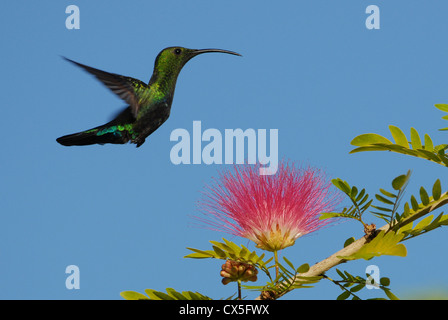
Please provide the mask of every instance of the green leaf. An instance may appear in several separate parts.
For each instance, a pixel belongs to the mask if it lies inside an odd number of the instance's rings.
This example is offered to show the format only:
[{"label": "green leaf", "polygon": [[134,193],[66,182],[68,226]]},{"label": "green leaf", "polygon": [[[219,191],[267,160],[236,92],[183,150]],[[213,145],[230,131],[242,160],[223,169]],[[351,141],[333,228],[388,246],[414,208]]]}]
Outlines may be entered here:
[{"label": "green leaf", "polygon": [[[366,189],[362,189],[359,193],[355,200],[357,202],[359,202],[364,196],[366,191],[364,190]],[[368,196],[367,197],[368,199]]]},{"label": "green leaf", "polygon": [[387,296],[390,300],[399,300],[399,298],[394,295],[389,289],[384,289],[384,291]]},{"label": "green leaf", "polygon": [[350,289],[350,292],[355,292],[359,291],[365,287],[365,284],[359,284]]},{"label": "green leaf", "polygon": [[225,252],[226,252],[230,255],[235,253],[234,250],[225,243],[214,241],[208,241],[211,243]]},{"label": "green leaf", "polygon": [[320,217],[318,218],[321,220],[332,218],[342,217],[347,218],[351,218],[356,219],[356,217],[352,215],[341,213],[321,213]]},{"label": "green leaf", "polygon": [[[147,300],[212,300],[212,299],[199,293],[200,292],[183,291],[182,293],[178,292],[172,288],[167,288],[166,291],[167,293],[162,292],[151,289],[146,289],[145,292],[148,296],[148,297],[142,294],[138,293],[138,297],[142,296]],[[124,292],[129,292],[128,290]],[[123,297],[123,292],[122,295]]]},{"label": "green leaf", "polygon": [[[370,133],[361,135],[356,137],[352,140],[351,144],[359,147],[350,151],[351,155],[353,153],[368,151],[389,151],[426,159],[445,166],[448,167],[448,157],[446,157],[444,151],[440,152],[440,150],[444,148],[444,145],[434,146],[430,137],[425,133],[425,146],[423,146],[420,136],[415,128],[411,128],[411,139],[412,149],[410,148],[409,143],[403,131],[399,128],[391,125],[389,128],[392,134],[395,143],[393,143],[387,139],[379,135]],[[441,130],[448,130],[448,128],[440,129]]]},{"label": "green leaf", "polygon": [[409,144],[407,139],[405,135],[400,128],[396,127],[397,126],[390,125],[389,128],[392,135],[394,139],[396,144],[404,147],[409,149]]},{"label": "green leaf", "polygon": [[380,192],[384,195],[392,198],[396,198],[398,196],[394,194],[385,190],[380,188]]},{"label": "green leaf", "polygon": [[345,300],[350,297],[350,293],[349,291],[345,291],[339,295],[336,299],[337,300]]},{"label": "green leaf", "polygon": [[390,215],[377,212],[372,212],[372,214],[373,214],[379,218],[383,219],[386,223],[390,223]]},{"label": "green leaf", "polygon": [[422,143],[419,134],[415,128],[411,128],[410,133],[411,131],[410,137],[411,135],[411,141],[413,150],[414,149],[422,149]]},{"label": "green leaf", "polygon": [[253,259],[256,257],[256,252],[254,251],[252,252],[251,252],[247,258],[247,260],[255,263],[257,261]]},{"label": "green leaf", "polygon": [[172,297],[171,297],[165,293],[151,289],[145,289],[145,293],[149,296],[151,300],[176,300]]},{"label": "green leaf", "polygon": [[434,148],[432,140],[428,134],[425,134],[425,150],[430,151],[428,152],[433,152],[434,150]]},{"label": "green leaf", "polygon": [[239,246],[232,242],[227,240],[224,237],[223,239],[227,245],[228,246],[234,251],[232,252],[238,253],[242,250],[241,249]]},{"label": "green leaf", "polygon": [[291,269],[295,270],[295,268],[293,264],[285,257],[283,257],[283,258],[288,265]]},{"label": "green leaf", "polygon": [[239,254],[239,256],[245,259],[247,258],[247,257],[250,253],[250,252],[245,246],[241,245],[241,249],[242,248]]},{"label": "green leaf", "polygon": [[407,175],[401,175],[395,178],[392,182],[392,187],[396,190],[398,191],[399,190],[405,185],[409,178],[409,177],[408,173]]},{"label": "green leaf", "polygon": [[188,291],[184,291],[183,290],[182,295],[188,299],[186,300],[212,300],[212,299],[208,297],[197,292]]},{"label": "green leaf", "polygon": [[302,265],[297,269],[297,273],[305,273],[309,271],[310,267],[308,263],[306,263]]},{"label": "green leaf", "polygon": [[363,259],[368,260],[376,256],[386,255],[390,255],[399,256],[403,257],[407,255],[407,251],[405,246],[399,243],[403,238],[405,234],[390,232],[386,233],[382,230],[373,240],[367,243],[363,246],[356,252],[349,256],[339,256],[338,258],[342,259],[347,260]]},{"label": "green leaf", "polygon": [[411,199],[411,205],[413,210],[416,211],[419,209],[419,204],[414,196],[412,194]]},{"label": "green leaf", "polygon": [[438,200],[440,199],[442,190],[441,189],[441,183],[439,179],[438,178],[434,184],[432,191],[433,198],[434,200]]},{"label": "green leaf", "polygon": [[213,256],[207,255],[206,255],[199,253],[192,253],[183,257],[185,258],[202,259],[206,258],[210,258]]},{"label": "green leaf", "polygon": [[124,291],[119,294],[125,299],[128,300],[148,300],[150,299],[146,296],[140,293],[133,291]]},{"label": "green leaf", "polygon": [[422,186],[420,189],[420,195],[422,202],[422,203],[424,206],[428,205],[430,201],[429,198],[428,194],[424,188]]},{"label": "green leaf", "polygon": [[169,296],[173,297],[176,300],[188,300],[187,298],[180,293],[175,290],[172,288],[166,288],[166,290]]},{"label": "green leaf", "polygon": [[426,159],[438,163],[440,162],[440,158],[435,154],[434,153],[423,149],[419,149],[418,151],[417,149],[417,155],[418,157]]},{"label": "green leaf", "polygon": [[377,206],[373,206],[372,204],[372,207],[378,210],[380,210],[386,212],[393,212],[393,210],[391,209]]},{"label": "green leaf", "polygon": [[344,273],[349,281],[353,282],[355,278],[353,277],[355,276],[353,276],[345,270],[344,269]]},{"label": "green leaf", "polygon": [[324,277],[322,276],[297,276],[297,280],[298,279],[304,280],[299,282],[301,283],[314,283],[319,281]]},{"label": "green leaf", "polygon": [[191,300],[201,300],[199,295],[194,292],[191,292],[189,293]]},{"label": "green leaf", "polygon": [[440,213],[438,217],[436,218],[432,224],[435,223],[436,225],[435,227],[443,226],[448,225],[448,215],[444,215],[443,213],[444,212]]},{"label": "green leaf", "polygon": [[[408,211],[404,213],[400,218],[398,223],[393,226],[393,230],[397,231],[398,230],[406,235],[406,239],[413,237],[447,224],[446,217],[443,215],[439,215],[433,222],[422,229],[413,229],[409,226],[412,222],[417,220],[447,204],[448,204],[448,193],[444,192],[437,201],[432,198],[428,199],[431,201],[427,205],[419,204],[418,203],[414,196],[411,196],[411,200],[412,210],[408,208],[410,206],[405,204],[405,207]],[[418,227],[420,228],[423,224]]]},{"label": "green leaf", "polygon": [[346,277],[344,273],[343,272],[336,268],[336,271],[340,277],[344,280],[346,280]]},{"label": "green leaf", "polygon": [[373,144],[381,143],[388,144],[392,144],[392,142],[386,138],[380,135],[372,133],[368,133],[370,134],[363,134],[356,137],[351,141],[351,145],[357,146],[361,147],[366,146]]},{"label": "green leaf", "polygon": [[212,246],[213,249],[216,254],[217,257],[224,259],[228,256],[227,255],[225,251],[214,245],[215,246]]},{"label": "green leaf", "polygon": [[334,185],[339,189],[345,193],[349,195],[351,191],[350,187],[347,182],[343,181],[340,179],[335,179],[331,180],[333,184]]},{"label": "green leaf", "polygon": [[448,144],[440,144],[442,145],[438,145],[434,147],[434,151],[436,152],[440,155],[444,155],[446,150],[447,150],[448,146]]},{"label": "green leaf", "polygon": [[380,284],[383,286],[389,286],[390,284],[390,279],[386,277],[382,277],[381,279],[380,277]]},{"label": "green leaf", "polygon": [[354,186],[353,186],[350,193],[350,198],[355,199],[358,193],[358,189]]},{"label": "green leaf", "polygon": [[204,251],[197,249],[191,248],[187,248],[187,249],[195,252],[184,257],[187,258],[193,258],[197,259],[210,258],[214,257],[214,252],[212,251]]},{"label": "green leaf", "polygon": [[447,112],[448,112],[448,104],[435,104],[435,107],[442,111]]},{"label": "green leaf", "polygon": [[289,281],[288,277],[292,277],[294,274],[283,266],[282,264],[278,263],[278,266],[282,272],[282,273],[279,274],[280,278],[283,278],[284,281]]},{"label": "green leaf", "polygon": [[[367,151],[394,151],[398,152],[400,151],[396,151],[394,146],[396,146],[394,144],[386,145],[385,145],[376,144],[367,146],[363,147],[359,147],[354,149],[349,152],[350,154]],[[402,148],[403,147],[398,146],[398,147]],[[401,153],[403,153],[403,152],[399,152]]]},{"label": "green leaf", "polygon": [[265,253],[262,254],[262,255],[257,258],[256,263],[258,263],[256,264],[261,263],[267,264],[274,258],[272,257],[266,261],[263,261],[263,259],[265,255]]},{"label": "green leaf", "polygon": [[448,156],[443,155],[439,155],[440,158],[444,164],[444,165],[448,167]]},{"label": "green leaf", "polygon": [[410,209],[409,204],[407,201],[404,205],[403,210],[404,211],[402,215],[398,218],[404,218],[410,215],[411,213]]},{"label": "green leaf", "polygon": [[433,215],[431,215],[426,217],[420,221],[419,222],[413,229],[413,231],[416,231],[424,229],[430,224],[433,218]]},{"label": "green leaf", "polygon": [[384,203],[389,205],[393,205],[394,203],[395,202],[391,201],[380,195],[376,194],[375,196],[377,200]]},{"label": "green leaf", "polygon": [[369,196],[367,193],[361,200],[362,201],[358,201],[358,206],[361,206],[362,205],[368,200]]},{"label": "green leaf", "polygon": [[344,248],[351,244],[351,243],[355,242],[356,239],[354,237],[350,237],[352,238],[348,238],[344,243],[344,247],[343,245]]},{"label": "green leaf", "polygon": [[406,232],[410,230],[412,230],[413,224],[413,222],[411,222],[407,224],[400,228],[398,232],[403,233],[401,232]]}]

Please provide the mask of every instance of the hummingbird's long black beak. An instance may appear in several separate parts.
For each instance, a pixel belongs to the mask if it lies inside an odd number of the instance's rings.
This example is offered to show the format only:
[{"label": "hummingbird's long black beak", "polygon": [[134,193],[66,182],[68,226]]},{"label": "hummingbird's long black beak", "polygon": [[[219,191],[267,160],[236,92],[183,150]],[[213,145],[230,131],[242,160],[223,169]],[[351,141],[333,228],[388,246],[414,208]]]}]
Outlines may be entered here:
[{"label": "hummingbird's long black beak", "polygon": [[204,53],[214,52],[230,54],[239,56],[243,56],[240,54],[232,51],[220,49],[197,49],[192,52],[193,56],[195,56]]}]

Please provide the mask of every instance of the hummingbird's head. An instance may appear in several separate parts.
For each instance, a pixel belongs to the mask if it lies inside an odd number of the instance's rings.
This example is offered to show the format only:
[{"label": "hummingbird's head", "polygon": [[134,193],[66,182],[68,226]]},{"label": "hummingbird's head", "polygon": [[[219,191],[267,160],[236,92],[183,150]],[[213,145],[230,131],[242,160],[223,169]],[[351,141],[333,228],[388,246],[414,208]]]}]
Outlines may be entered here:
[{"label": "hummingbird's head", "polygon": [[155,61],[155,70],[159,73],[166,73],[173,74],[177,76],[180,71],[185,64],[191,59],[196,56],[203,53],[215,52],[224,53],[241,56],[240,54],[231,51],[219,49],[190,49],[182,47],[169,47],[162,50],[158,55]]}]

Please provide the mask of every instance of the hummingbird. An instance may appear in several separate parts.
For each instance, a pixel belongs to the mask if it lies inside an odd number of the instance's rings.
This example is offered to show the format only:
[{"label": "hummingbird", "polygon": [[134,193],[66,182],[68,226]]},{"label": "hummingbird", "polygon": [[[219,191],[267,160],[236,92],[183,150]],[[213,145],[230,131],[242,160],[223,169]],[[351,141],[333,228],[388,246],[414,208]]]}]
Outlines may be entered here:
[{"label": "hummingbird", "polygon": [[148,136],[158,129],[169,117],[177,79],[181,70],[190,59],[200,54],[216,52],[242,56],[236,52],[219,49],[190,49],[182,47],[169,47],[162,50],[155,59],[154,70],[148,84],[134,78],[107,72],[79,63],[64,57],[68,61],[82,68],[93,75],[128,104],[114,119],[103,125],[84,131],[63,136],[55,140],[63,146],[102,144],[108,143],[117,144],[134,143],[139,148]]}]

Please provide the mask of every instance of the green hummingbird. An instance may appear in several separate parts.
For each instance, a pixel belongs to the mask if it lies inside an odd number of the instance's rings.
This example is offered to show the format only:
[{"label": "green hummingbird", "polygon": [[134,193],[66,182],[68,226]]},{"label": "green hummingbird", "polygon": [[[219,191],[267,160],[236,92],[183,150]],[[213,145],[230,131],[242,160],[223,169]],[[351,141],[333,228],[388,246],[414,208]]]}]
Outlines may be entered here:
[{"label": "green hummingbird", "polygon": [[138,147],[142,145],[147,137],[161,126],[169,117],[177,79],[182,68],[192,58],[202,53],[217,52],[241,56],[237,52],[219,49],[190,49],[182,47],[169,47],[162,50],[156,58],[152,76],[147,84],[137,79],[103,71],[87,66],[64,57],[68,61],[73,63],[92,74],[129,105],[111,121],[103,125],[91,129],[57,138],[57,142],[64,146],[101,144],[110,143],[115,144],[134,143]]}]

